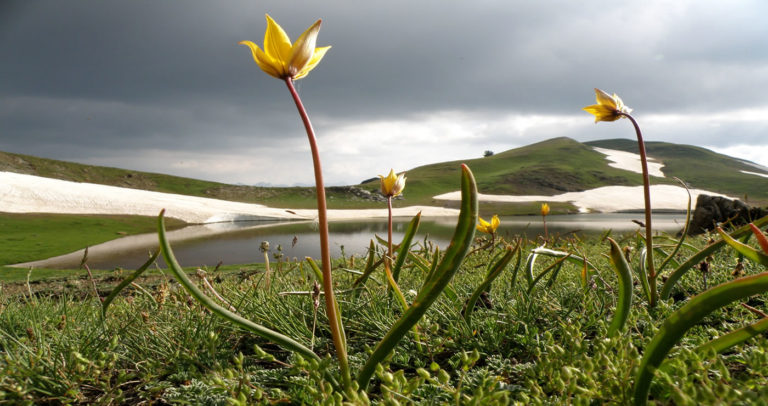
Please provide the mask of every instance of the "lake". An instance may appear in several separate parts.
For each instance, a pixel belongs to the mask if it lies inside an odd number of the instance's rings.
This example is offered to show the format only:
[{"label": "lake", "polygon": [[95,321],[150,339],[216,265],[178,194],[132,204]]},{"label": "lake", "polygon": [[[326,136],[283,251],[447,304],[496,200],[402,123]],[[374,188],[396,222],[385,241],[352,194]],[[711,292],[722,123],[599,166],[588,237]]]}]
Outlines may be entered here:
[{"label": "lake", "polygon": [[[264,262],[264,255],[259,249],[261,241],[270,242],[269,261],[275,261],[274,254],[282,253],[284,259],[302,258],[309,256],[316,258],[320,257],[319,239],[313,222],[236,222],[191,226],[168,233],[174,252],[181,265],[214,267],[218,263],[231,264]],[[153,234],[121,238],[89,249],[88,265],[93,269],[135,269],[146,260],[148,251],[157,248],[157,237]],[[609,228],[616,233],[630,232],[640,229],[632,220],[644,220],[644,213],[609,213],[595,214],[551,215],[547,221],[549,233],[564,235],[574,233],[585,235],[598,235]],[[341,255],[365,255],[371,239],[376,235],[386,239],[386,219],[330,222],[332,256],[336,258]],[[442,248],[446,248],[455,228],[456,218],[423,218],[414,242],[424,241],[425,237]],[[502,218],[498,234],[507,237],[524,234],[531,238],[544,233],[540,216],[512,216]],[[675,233],[683,228],[685,214],[653,214],[654,230]],[[35,267],[60,268],[78,268],[82,256],[81,252],[34,263]],[[400,218],[394,222],[394,243],[399,242],[410,219]]]}]

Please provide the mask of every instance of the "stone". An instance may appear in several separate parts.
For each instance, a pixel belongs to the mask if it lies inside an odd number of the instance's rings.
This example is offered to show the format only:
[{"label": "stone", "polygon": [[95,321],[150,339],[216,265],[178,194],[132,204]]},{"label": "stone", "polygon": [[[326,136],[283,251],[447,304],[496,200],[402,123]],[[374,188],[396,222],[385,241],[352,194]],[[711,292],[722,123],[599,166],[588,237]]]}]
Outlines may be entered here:
[{"label": "stone", "polygon": [[714,229],[718,224],[730,221],[734,225],[738,226],[768,215],[768,209],[757,207],[752,207],[739,200],[734,200],[719,196],[714,196],[702,194],[698,196],[695,209],[688,230],[688,235],[698,235]]}]

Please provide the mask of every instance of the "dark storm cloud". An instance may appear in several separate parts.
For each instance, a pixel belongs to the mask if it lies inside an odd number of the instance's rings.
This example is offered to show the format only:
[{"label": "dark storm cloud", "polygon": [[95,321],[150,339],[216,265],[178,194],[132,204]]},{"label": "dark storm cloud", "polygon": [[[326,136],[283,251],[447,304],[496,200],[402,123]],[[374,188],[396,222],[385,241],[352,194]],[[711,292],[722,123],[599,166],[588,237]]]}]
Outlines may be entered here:
[{"label": "dark storm cloud", "polygon": [[[267,11],[295,38],[317,18],[324,18],[317,46],[334,46],[316,70],[297,84],[320,135],[329,134],[327,149],[350,161],[357,154],[376,154],[362,147],[359,131],[375,131],[365,123],[378,123],[403,140],[421,128],[402,124],[436,116],[479,128],[484,120],[496,128],[467,132],[477,143],[475,149],[504,149],[564,134],[579,139],[608,138],[601,135],[627,136],[623,130],[548,124],[524,131],[505,126],[504,115],[580,116],[580,107],[593,103],[592,86],[619,93],[639,116],[659,114],[709,114],[768,105],[761,89],[768,88],[768,29],[759,19],[768,8],[758,1],[741,3],[638,1],[616,4],[551,1],[531,2],[481,1],[477,2],[401,1],[355,3],[347,1],[301,2],[108,0],[2,1],[0,11],[0,149],[91,162],[113,158],[116,165],[131,162],[123,156],[162,150],[194,157],[198,152],[231,157],[245,149],[292,148],[305,137],[284,85],[259,71],[241,40],[262,41]],[[673,131],[650,131],[675,141],[716,145],[762,141],[765,123],[688,126],[675,123]],[[452,150],[467,151],[456,135]],[[420,162],[396,162],[408,167]],[[336,182],[356,181],[358,175]],[[186,164],[172,170],[182,174]],[[252,182],[267,180],[251,175]]]}]

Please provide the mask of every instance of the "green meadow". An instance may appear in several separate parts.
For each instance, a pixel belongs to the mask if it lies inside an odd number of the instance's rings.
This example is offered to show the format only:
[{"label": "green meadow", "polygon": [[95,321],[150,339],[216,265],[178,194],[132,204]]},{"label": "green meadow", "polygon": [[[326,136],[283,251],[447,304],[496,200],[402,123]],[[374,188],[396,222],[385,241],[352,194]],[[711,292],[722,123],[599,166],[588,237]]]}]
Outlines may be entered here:
[{"label": "green meadow", "polygon": [[[272,262],[272,286],[265,290],[263,263],[206,270],[205,280],[241,315],[294,338],[321,355],[322,363],[310,361],[229,323],[192,300],[167,271],[154,266],[116,297],[103,317],[101,300],[131,271],[108,271],[95,274],[96,291],[82,269],[54,282],[3,282],[0,298],[0,404],[318,404],[334,396],[321,371],[337,371],[332,360],[333,348],[323,307],[314,307],[311,295],[285,292],[310,292],[315,279],[305,262]],[[593,261],[597,270],[584,282],[580,265],[566,262],[558,269],[551,268],[558,258],[539,257],[532,268],[536,283],[526,280],[526,255],[516,267],[517,258],[494,280],[467,323],[463,314],[468,298],[487,276],[487,270],[501,246],[485,248],[487,240],[479,238],[447,290],[377,370],[366,395],[375,404],[630,404],[632,387],[646,345],[658,331],[660,323],[695,295],[717,284],[733,280],[739,255],[726,248],[711,257],[707,273],[694,268],[681,279],[670,298],[649,310],[640,286],[633,286],[635,298],[621,334],[607,334],[616,308],[618,280],[607,259],[608,243],[596,237],[588,240],[554,239],[549,247],[581,254]],[[762,318],[743,305],[764,309],[766,296],[761,294],[720,309],[688,332],[657,373],[650,390],[652,404],[759,404],[768,394],[765,383],[768,372],[768,339],[759,335],[720,354],[697,350],[703,343]],[[380,267],[360,290],[348,290],[366,267],[366,258],[334,258],[333,263],[352,368],[359,367],[379,340],[402,313],[388,293]],[[401,273],[400,286],[410,301],[428,272],[409,260]],[[708,237],[689,238],[677,257],[681,261],[706,245]],[[744,260],[741,275],[756,275],[761,266]],[[614,236],[622,246],[637,247],[636,235]],[[431,248],[420,243],[413,247],[414,254],[426,258]],[[629,261],[636,265],[640,250],[628,250]],[[669,251],[673,241],[660,237],[660,248]],[[525,253],[541,241],[525,241]],[[206,285],[200,276],[192,276],[202,289]]]}]

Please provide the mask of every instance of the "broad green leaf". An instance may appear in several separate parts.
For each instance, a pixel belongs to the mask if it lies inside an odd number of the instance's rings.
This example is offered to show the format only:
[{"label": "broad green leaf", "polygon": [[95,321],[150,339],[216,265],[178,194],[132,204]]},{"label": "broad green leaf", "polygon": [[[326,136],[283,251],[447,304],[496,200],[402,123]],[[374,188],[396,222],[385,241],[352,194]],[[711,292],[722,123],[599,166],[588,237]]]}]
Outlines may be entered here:
[{"label": "broad green leaf", "polygon": [[635,381],[633,398],[636,405],[644,405],[647,401],[647,396],[655,371],[675,344],[679,341],[688,330],[696,325],[705,317],[714,311],[735,301],[768,291],[768,271],[760,274],[744,277],[716,286],[694,297],[666,319],[652,340],[646,347]]},{"label": "broad green leaf", "polygon": [[632,284],[631,269],[621,249],[613,239],[607,238],[610,244],[610,262],[617,276],[619,287],[617,304],[613,319],[608,330],[608,335],[611,336],[622,329],[628,317],[631,305],[632,297]]}]

